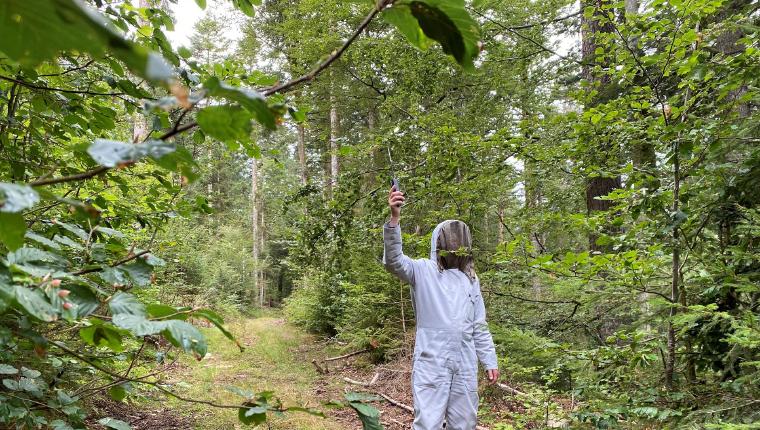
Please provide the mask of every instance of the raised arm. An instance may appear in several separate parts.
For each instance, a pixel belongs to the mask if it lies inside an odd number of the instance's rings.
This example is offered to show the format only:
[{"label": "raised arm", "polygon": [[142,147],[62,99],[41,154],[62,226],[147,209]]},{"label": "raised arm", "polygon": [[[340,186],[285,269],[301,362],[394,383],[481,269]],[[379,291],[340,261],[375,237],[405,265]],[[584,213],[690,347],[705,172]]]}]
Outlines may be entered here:
[{"label": "raised arm", "polygon": [[407,283],[414,284],[414,264],[412,259],[403,254],[401,233],[399,223],[401,206],[405,199],[403,193],[397,190],[395,186],[390,189],[388,201],[391,211],[391,220],[385,224],[383,233],[384,241],[384,252],[383,263],[387,270]]}]

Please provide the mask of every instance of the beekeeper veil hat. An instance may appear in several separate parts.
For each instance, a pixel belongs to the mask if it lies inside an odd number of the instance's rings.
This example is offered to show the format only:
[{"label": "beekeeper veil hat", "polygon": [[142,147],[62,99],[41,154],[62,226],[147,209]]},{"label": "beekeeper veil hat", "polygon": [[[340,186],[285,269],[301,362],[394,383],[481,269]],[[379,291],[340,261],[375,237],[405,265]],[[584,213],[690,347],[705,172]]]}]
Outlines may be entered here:
[{"label": "beekeeper veil hat", "polygon": [[431,241],[431,251],[430,258],[437,263],[439,270],[454,269],[458,269],[467,275],[470,279],[474,281],[476,277],[472,252],[472,238],[469,227],[463,222],[458,220],[447,220],[437,225],[432,234]]}]

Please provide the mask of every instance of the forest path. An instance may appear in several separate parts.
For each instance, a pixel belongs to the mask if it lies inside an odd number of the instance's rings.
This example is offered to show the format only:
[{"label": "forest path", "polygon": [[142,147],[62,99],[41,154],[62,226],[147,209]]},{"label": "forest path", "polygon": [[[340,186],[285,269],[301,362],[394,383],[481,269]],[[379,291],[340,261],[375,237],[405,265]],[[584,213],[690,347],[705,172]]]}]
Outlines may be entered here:
[{"label": "forest path", "polygon": [[[318,376],[306,355],[315,349],[315,339],[289,324],[277,314],[273,315],[254,318],[241,318],[228,322],[227,327],[246,349],[242,352],[220,332],[213,328],[203,329],[209,344],[209,354],[200,363],[187,356],[183,357],[181,366],[171,374],[179,383],[175,388],[181,395],[197,399],[212,400],[217,403],[232,404],[240,402],[241,397],[230,392],[225,387],[234,386],[253,392],[272,390],[285,406],[303,406],[325,410],[314,389]],[[216,408],[201,404],[190,404],[170,399],[165,407],[191,417],[194,429],[222,430],[252,428],[241,424],[237,417],[237,410]],[[322,418],[299,412],[291,412],[282,416],[268,415],[271,429],[338,430],[345,429],[344,425],[330,418]]]}]

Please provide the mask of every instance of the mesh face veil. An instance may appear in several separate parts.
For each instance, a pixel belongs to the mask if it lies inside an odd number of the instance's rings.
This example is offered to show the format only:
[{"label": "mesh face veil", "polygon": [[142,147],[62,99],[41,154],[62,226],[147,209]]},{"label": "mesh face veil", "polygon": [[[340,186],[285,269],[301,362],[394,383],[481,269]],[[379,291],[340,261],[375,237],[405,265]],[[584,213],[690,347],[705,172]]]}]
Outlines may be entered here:
[{"label": "mesh face veil", "polygon": [[474,260],[472,254],[472,239],[469,227],[464,222],[457,220],[447,220],[437,226],[433,233],[431,257],[438,263],[439,270],[452,269],[458,269],[467,275],[471,280],[475,280]]}]

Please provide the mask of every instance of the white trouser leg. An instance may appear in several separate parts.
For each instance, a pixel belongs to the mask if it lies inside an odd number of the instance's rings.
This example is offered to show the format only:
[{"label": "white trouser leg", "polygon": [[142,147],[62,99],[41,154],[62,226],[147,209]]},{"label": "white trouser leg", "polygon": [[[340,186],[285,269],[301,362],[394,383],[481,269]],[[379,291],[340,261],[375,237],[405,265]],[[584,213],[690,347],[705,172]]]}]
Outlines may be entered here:
[{"label": "white trouser leg", "polygon": [[477,387],[477,374],[463,370],[454,373],[453,375],[446,414],[447,430],[474,430],[477,425],[477,413],[479,401]]},{"label": "white trouser leg", "polygon": [[417,360],[414,364],[412,375],[412,383],[415,417],[413,430],[441,430],[446,412],[452,380],[451,371],[442,363],[431,360]]}]

